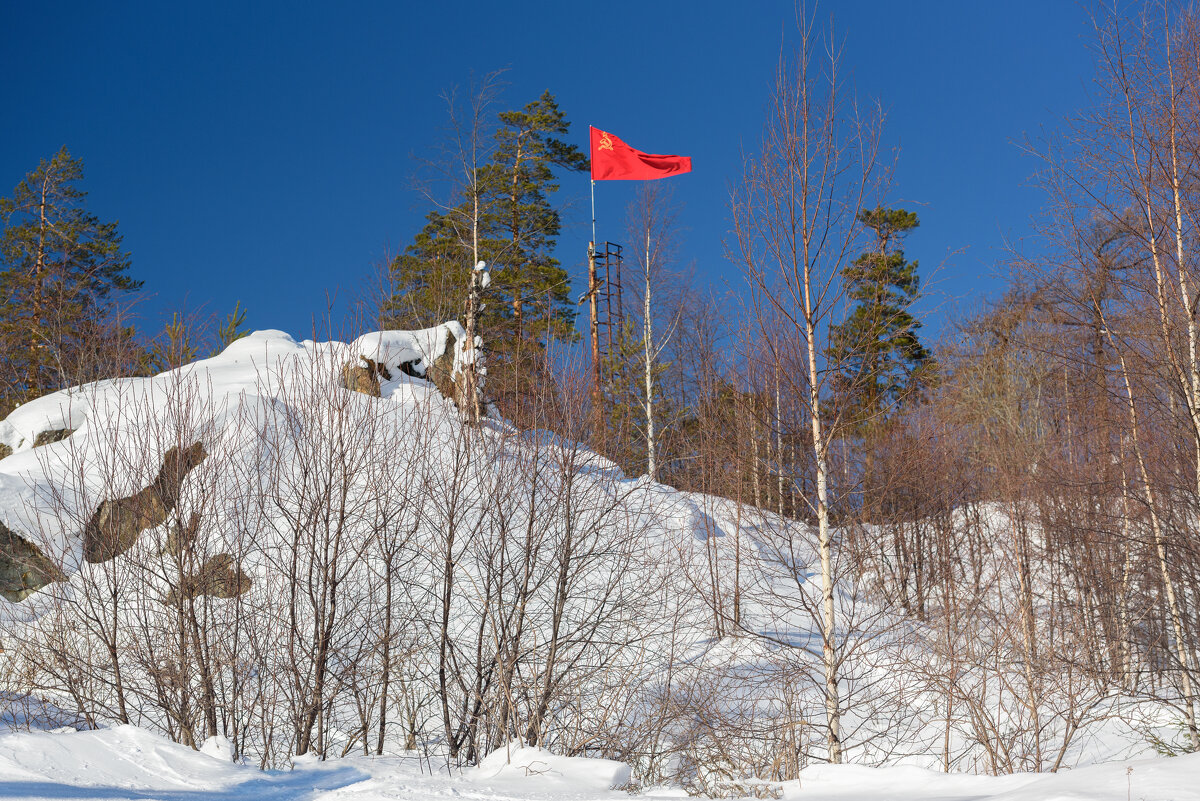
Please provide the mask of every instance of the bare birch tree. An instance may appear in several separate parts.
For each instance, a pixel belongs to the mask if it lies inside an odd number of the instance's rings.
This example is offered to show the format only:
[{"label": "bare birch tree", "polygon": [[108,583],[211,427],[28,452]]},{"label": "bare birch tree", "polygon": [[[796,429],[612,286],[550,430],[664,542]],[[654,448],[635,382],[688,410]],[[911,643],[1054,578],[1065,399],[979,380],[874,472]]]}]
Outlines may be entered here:
[{"label": "bare birch tree", "polygon": [[821,625],[828,755],[831,762],[842,762],[840,689],[838,676],[829,474],[831,433],[821,405],[825,383],[823,338],[843,294],[838,281],[839,270],[855,251],[861,232],[857,217],[872,186],[877,154],[878,119],[860,117],[858,106],[846,96],[839,72],[839,48],[832,32],[822,37],[804,12],[799,18],[799,45],[795,59],[781,57],[768,112],[760,155],[748,162],[741,187],[731,201],[737,239],[735,253],[753,292],[758,329],[793,396],[800,399],[807,420],[815,474],[815,497],[808,501],[817,522],[823,596]]}]

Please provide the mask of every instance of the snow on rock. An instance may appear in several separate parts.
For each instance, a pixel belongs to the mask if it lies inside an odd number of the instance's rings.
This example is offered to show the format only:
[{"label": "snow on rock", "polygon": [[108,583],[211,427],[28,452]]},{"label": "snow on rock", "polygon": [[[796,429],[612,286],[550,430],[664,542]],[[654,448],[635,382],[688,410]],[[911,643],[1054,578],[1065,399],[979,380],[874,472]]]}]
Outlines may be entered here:
[{"label": "snow on rock", "polygon": [[8,447],[13,452],[28,450],[34,447],[39,435],[47,432],[79,429],[86,419],[88,411],[88,397],[93,392],[116,383],[110,380],[55,392],[22,405],[12,412],[0,425],[0,444]]},{"label": "snow on rock", "polygon": [[[387,331],[373,332],[360,337],[349,345],[349,353],[369,360],[381,366],[391,373],[405,372],[401,365],[408,364],[417,375],[424,375],[432,364],[446,353],[447,348],[466,341],[466,332],[462,325],[455,321],[429,328],[413,331]],[[463,355],[457,346],[454,353],[454,374],[458,372],[463,362]]]},{"label": "snow on rock", "polygon": [[[67,566],[77,564],[81,531],[63,521],[88,519],[100,501],[133,495],[145,489],[162,463],[169,445],[152,435],[190,393],[203,408],[213,432],[227,431],[225,438],[233,437],[239,411],[270,405],[290,385],[312,383],[305,377],[314,371],[334,380],[345,363],[363,357],[387,367],[394,377],[384,386],[383,397],[396,396],[396,401],[437,400],[438,390],[403,374],[402,363],[421,375],[453,347],[453,371],[462,366],[465,331],[456,321],[417,331],[387,331],[368,333],[351,343],[298,341],[280,330],[257,331],[237,341],[215,356],[152,377],[124,378],[100,381],[56,392],[19,406],[0,425],[0,523],[31,541],[44,553],[64,555]],[[79,490],[63,502],[80,506],[52,519],[39,514],[49,496],[57,496],[53,477],[79,474]],[[143,476],[102,463],[120,441],[125,463],[143,462],[150,472]],[[69,434],[75,446],[58,441]]]},{"label": "snow on rock", "polygon": [[605,759],[558,756],[543,748],[525,746],[515,742],[489,753],[467,776],[476,783],[509,787],[526,784],[542,789],[553,787],[568,788],[573,791],[599,791],[624,787],[630,784],[632,776],[630,766],[621,762]]}]

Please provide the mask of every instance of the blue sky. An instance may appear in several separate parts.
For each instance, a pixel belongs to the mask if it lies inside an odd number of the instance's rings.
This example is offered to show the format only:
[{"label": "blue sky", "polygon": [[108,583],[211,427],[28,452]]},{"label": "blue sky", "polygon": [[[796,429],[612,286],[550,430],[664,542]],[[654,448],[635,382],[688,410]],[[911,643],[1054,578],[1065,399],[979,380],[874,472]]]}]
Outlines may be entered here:
[{"label": "blue sky", "polygon": [[[90,208],[104,219],[118,219],[138,277],[146,282],[140,309],[148,329],[177,309],[224,314],[241,300],[253,328],[278,328],[307,337],[330,305],[339,320],[387,253],[402,249],[421,225],[427,205],[413,183],[416,160],[438,143],[446,123],[440,92],[506,66],[504,108],[520,107],[550,88],[572,124],[572,139],[586,149],[588,124],[608,129],[640,149],[693,156],[694,173],[671,180],[684,207],[682,260],[695,263],[699,279],[717,288],[739,285],[736,270],[723,257],[729,186],[740,176],[742,151],[757,142],[779,49],[795,39],[791,2],[651,2],[267,3],[19,3],[8,0],[0,11],[0,49],[10,70],[0,89],[6,121],[0,128],[0,196],[64,143],[84,161]],[[1037,166],[1014,142],[1055,128],[1085,102],[1091,71],[1086,10],[1071,0],[1001,3],[847,0],[818,4],[820,18],[832,14],[845,45],[844,63],[861,98],[880,101],[887,112],[886,142],[900,151],[892,202],[918,211],[923,226],[908,239],[908,256],[920,259],[930,292],[923,306],[931,328],[1003,287],[1003,246],[1026,239],[1043,198],[1027,181]],[[557,257],[578,278],[589,234],[588,179],[574,175],[558,195],[565,223]],[[620,238],[633,185],[615,181],[597,186],[600,239]]]}]

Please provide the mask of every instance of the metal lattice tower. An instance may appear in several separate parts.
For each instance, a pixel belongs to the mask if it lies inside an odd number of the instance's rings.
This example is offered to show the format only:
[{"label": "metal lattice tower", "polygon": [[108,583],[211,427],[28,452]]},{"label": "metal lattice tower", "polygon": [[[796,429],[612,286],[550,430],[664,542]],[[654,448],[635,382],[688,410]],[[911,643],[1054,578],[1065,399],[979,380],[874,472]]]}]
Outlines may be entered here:
[{"label": "metal lattice tower", "polygon": [[593,392],[598,403],[603,383],[603,363],[618,344],[623,320],[623,309],[621,276],[623,259],[622,246],[610,242],[598,243],[589,243],[588,258],[588,291],[584,298],[589,301],[590,315],[590,333],[592,354]]}]

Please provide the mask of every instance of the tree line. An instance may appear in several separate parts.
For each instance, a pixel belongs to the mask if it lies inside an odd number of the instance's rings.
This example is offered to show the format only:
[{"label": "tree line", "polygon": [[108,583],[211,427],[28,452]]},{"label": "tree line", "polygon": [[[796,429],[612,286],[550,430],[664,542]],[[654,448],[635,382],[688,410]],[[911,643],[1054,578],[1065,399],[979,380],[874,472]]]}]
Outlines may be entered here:
[{"label": "tree line", "polygon": [[144,282],[131,276],[132,260],[115,221],[104,222],[87,209],[83,180],[83,163],[64,146],[49,159],[44,159],[19,182],[9,197],[0,198],[0,290],[3,300],[0,329],[0,414],[48,393],[87,382],[116,376],[147,375],[178,366],[244,336],[245,313],[240,304],[224,319],[203,319],[177,314],[160,331],[148,336],[136,330],[134,304]]}]

